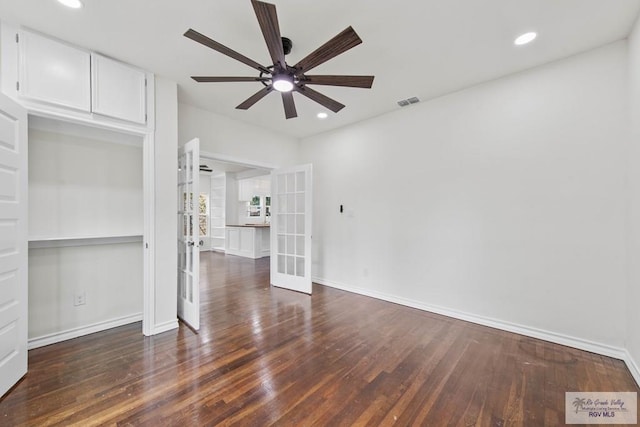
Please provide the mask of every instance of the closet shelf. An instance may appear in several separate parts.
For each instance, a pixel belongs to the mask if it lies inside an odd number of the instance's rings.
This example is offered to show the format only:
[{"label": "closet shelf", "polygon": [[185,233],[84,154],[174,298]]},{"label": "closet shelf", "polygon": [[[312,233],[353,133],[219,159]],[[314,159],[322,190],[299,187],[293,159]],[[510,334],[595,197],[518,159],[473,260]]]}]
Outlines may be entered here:
[{"label": "closet shelf", "polygon": [[97,236],[79,236],[67,237],[63,236],[59,237],[29,237],[29,249],[51,248],[100,245],[131,243],[142,243],[143,239],[142,233],[138,235],[119,235]]}]

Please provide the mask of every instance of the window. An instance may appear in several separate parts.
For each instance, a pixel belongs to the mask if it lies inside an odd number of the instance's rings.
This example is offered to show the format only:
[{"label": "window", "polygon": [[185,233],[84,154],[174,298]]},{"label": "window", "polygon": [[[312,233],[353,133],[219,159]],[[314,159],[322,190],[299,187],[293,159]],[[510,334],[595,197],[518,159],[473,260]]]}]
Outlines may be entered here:
[{"label": "window", "polygon": [[254,195],[247,203],[247,217],[254,218],[260,218],[266,223],[271,214],[270,208],[271,208],[271,196],[260,196]]},{"label": "window", "polygon": [[202,192],[199,196],[199,224],[200,236],[207,236],[209,235],[208,231],[209,227],[209,196]]},{"label": "window", "polygon": [[265,216],[267,217],[271,216],[270,208],[271,206],[271,198],[270,196],[266,196],[265,199]]},{"label": "window", "polygon": [[261,197],[259,196],[253,196],[249,202],[248,203],[248,212],[247,216],[250,217],[260,217],[261,215],[262,210]]}]

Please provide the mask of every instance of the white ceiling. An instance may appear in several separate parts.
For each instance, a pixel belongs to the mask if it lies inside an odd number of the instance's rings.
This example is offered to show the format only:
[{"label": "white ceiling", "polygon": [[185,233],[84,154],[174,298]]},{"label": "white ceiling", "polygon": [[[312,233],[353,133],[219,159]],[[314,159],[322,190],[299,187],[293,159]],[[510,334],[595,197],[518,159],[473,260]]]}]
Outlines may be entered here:
[{"label": "white ceiling", "polygon": [[[287,60],[293,64],[348,26],[352,25],[364,43],[316,68],[313,74],[371,74],[376,76],[372,90],[315,86],[317,90],[345,104],[346,108],[324,120],[318,120],[315,115],[324,108],[298,94],[294,94],[299,118],[285,120],[280,96],[272,93],[247,111],[236,110],[235,106],[260,89],[260,83],[195,83],[190,75],[256,76],[255,70],[181,36],[190,27],[265,65],[270,65],[269,55],[249,0],[84,0],[85,7],[78,10],[67,9],[53,0],[1,0],[0,19],[29,27],[81,46],[141,67],[179,83],[179,100],[235,119],[298,137],[305,137],[379,115],[399,108],[395,101],[415,96],[425,100],[626,38],[640,10],[640,0],[402,0],[398,1],[364,0],[271,0],[276,3],[282,35],[292,39],[294,47]],[[539,33],[538,39],[529,46],[514,47],[513,40],[518,34],[533,30]]]}]

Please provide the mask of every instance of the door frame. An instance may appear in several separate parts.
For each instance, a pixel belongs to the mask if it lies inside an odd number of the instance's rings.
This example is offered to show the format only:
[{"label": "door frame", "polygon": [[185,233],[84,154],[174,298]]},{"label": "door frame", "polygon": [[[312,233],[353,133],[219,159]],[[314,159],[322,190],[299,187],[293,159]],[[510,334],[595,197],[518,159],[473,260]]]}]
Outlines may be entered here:
[{"label": "door frame", "polygon": [[209,152],[201,150],[200,153],[200,158],[233,164],[244,166],[252,168],[263,169],[268,173],[272,170],[280,168],[282,166],[266,162],[256,161],[249,159],[212,152]]},{"label": "door frame", "polygon": [[[155,218],[155,130],[147,128],[138,128],[124,124],[96,122],[91,119],[82,119],[70,114],[56,113],[56,114],[26,107],[28,116],[35,116],[94,128],[103,129],[118,133],[133,135],[141,138],[143,154],[142,168],[143,172],[143,293],[142,333],[148,337],[162,331],[156,331],[155,324],[156,287],[155,276],[155,240],[154,236]],[[147,85],[153,90],[153,80]],[[153,113],[149,116],[153,118]]]}]

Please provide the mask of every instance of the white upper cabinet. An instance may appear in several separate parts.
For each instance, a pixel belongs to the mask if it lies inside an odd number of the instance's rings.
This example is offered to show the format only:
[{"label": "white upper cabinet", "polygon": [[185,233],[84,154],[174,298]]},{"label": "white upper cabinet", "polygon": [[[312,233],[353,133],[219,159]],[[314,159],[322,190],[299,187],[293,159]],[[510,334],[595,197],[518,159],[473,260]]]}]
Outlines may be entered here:
[{"label": "white upper cabinet", "polygon": [[155,80],[153,74],[107,57],[27,29],[0,22],[0,91],[17,101],[30,112],[88,123],[101,124],[128,129],[152,128],[154,124],[154,88]]},{"label": "white upper cabinet", "polygon": [[19,65],[19,85],[18,92],[21,97],[88,112],[91,108],[90,53],[86,51],[26,30],[20,30],[18,39]]},{"label": "white upper cabinet", "polygon": [[239,180],[239,187],[238,191],[239,197],[239,201],[247,201],[251,200],[255,196],[268,196],[271,194],[270,189],[270,176],[264,176],[266,177],[250,178]]},{"label": "white upper cabinet", "polygon": [[120,62],[92,52],[91,59],[92,112],[114,118],[142,124],[146,123],[146,72]]}]

